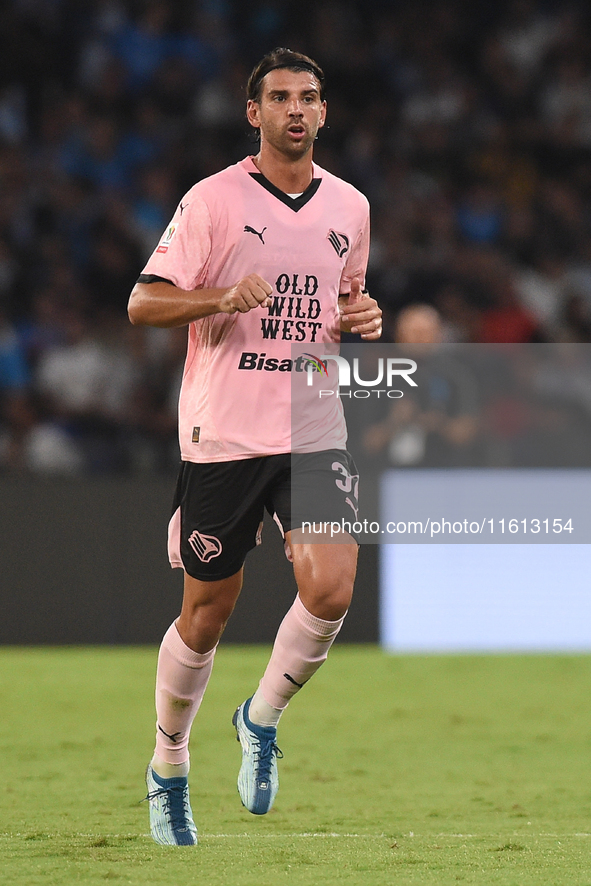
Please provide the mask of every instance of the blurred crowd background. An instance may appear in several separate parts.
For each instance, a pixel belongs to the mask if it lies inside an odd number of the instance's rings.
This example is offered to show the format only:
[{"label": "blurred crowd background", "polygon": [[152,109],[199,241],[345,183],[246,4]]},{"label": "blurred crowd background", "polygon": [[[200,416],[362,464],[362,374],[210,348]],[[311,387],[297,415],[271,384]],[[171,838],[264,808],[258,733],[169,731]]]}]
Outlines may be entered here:
[{"label": "blurred crowd background", "polygon": [[[386,312],[385,341],[394,341],[400,310],[417,302],[436,311],[439,339],[451,343],[583,343],[591,341],[591,8],[584,2],[426,0],[337,0],[174,0],[5,0],[0,10],[0,469],[67,474],[176,470],[176,404],[187,330],[150,330],[130,326],[125,312],[129,292],[186,190],[196,181],[257,150],[244,115],[245,84],[252,65],[273,46],[284,45],[315,57],[327,74],[328,123],[315,146],[316,161],[361,189],[371,201],[373,238],[368,284]],[[582,354],[577,377],[591,380],[591,368]],[[585,380],[581,381],[581,409],[589,410]]]}]

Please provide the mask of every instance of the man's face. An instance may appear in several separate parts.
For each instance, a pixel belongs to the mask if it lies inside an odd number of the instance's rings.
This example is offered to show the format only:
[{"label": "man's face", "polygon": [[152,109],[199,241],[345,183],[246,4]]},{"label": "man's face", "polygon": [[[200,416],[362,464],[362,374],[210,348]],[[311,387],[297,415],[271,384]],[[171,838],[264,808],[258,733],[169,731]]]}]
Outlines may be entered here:
[{"label": "man's face", "polygon": [[262,145],[266,143],[280,153],[296,160],[307,153],[311,148],[318,131],[324,124],[326,113],[326,103],[321,101],[319,83],[311,72],[294,72],[287,69],[276,69],[268,73],[263,80],[260,104],[249,99],[247,106],[247,117],[253,127],[260,129]]},{"label": "man's face", "polygon": [[401,313],[398,319],[396,331],[396,342],[400,344],[436,344],[442,342],[442,330],[440,318],[436,311],[428,305],[418,305],[409,307]]}]

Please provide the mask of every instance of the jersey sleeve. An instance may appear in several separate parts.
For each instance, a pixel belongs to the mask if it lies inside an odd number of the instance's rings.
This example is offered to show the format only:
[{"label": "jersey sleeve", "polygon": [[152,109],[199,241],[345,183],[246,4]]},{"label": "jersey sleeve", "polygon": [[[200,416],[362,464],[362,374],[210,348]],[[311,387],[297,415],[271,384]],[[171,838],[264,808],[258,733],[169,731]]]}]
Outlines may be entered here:
[{"label": "jersey sleeve", "polygon": [[153,275],[169,280],[176,286],[187,291],[199,288],[203,286],[211,253],[212,241],[212,229],[211,216],[207,204],[199,194],[192,189],[181,201],[170,223],[164,232],[158,245],[149,259],[142,273]]},{"label": "jersey sleeve", "polygon": [[364,200],[364,213],[363,222],[359,234],[348,255],[341,277],[339,291],[340,294],[348,294],[351,289],[351,281],[357,276],[360,280],[363,289],[365,282],[365,278],[369,254],[370,236],[369,205]]}]

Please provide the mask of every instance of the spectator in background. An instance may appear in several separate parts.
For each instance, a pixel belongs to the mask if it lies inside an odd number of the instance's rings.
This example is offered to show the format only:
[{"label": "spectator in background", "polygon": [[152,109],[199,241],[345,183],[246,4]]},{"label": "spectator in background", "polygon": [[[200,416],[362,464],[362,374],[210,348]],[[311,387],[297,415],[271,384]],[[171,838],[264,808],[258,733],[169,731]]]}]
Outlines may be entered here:
[{"label": "spectator in background", "polygon": [[493,296],[492,303],[482,313],[478,340],[485,343],[525,343],[535,341],[537,336],[538,326],[532,314],[520,303],[513,276],[509,268],[505,266],[497,266],[494,270],[494,276],[490,282],[490,288]]},{"label": "spectator in background", "polygon": [[64,317],[64,342],[46,351],[39,361],[36,370],[36,390],[44,399],[56,426],[88,470],[119,469],[123,466],[120,441],[121,432],[117,414],[118,386],[127,384],[121,381],[121,368],[94,333],[87,317],[80,311],[68,307]]},{"label": "spectator in background", "polygon": [[443,337],[443,326],[438,312],[429,305],[417,304],[406,307],[398,316],[396,326],[396,342],[402,346],[397,352],[404,356],[419,357],[417,370],[413,377],[418,386],[405,392],[401,399],[384,401],[384,415],[382,420],[368,427],[363,437],[363,445],[366,456],[384,458],[388,464],[395,466],[465,466],[470,464],[478,428],[478,407],[475,380],[467,366],[440,347]]}]

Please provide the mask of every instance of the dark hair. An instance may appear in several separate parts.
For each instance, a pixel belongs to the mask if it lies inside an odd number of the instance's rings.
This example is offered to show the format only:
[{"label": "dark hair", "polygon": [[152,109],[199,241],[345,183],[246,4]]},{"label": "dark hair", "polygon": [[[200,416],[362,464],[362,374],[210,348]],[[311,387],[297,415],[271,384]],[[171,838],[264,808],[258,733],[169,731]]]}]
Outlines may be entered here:
[{"label": "dark hair", "polygon": [[307,71],[313,74],[318,81],[320,88],[320,98],[324,101],[325,85],[324,73],[320,67],[314,60],[303,54],[286,48],[278,47],[265,55],[252,71],[247,84],[247,99],[260,102],[262,90],[262,82],[265,76],[272,70],[284,68],[294,71]]}]

